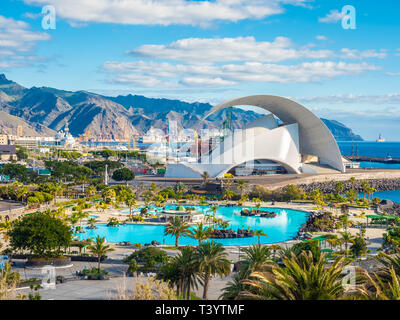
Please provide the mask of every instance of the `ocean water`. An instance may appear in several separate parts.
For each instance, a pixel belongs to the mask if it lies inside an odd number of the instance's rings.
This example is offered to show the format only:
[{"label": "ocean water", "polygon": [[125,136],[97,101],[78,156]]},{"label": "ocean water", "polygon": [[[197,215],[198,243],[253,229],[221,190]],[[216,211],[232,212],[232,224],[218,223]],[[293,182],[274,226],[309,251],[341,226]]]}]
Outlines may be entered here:
[{"label": "ocean water", "polygon": [[390,155],[394,158],[400,158],[400,142],[373,142],[369,141],[355,142],[338,142],[339,149],[343,155],[352,155],[352,148],[354,156],[356,153],[356,149],[358,146],[358,153],[360,156],[383,157]]},{"label": "ocean water", "polygon": [[[249,227],[253,230],[256,229],[262,229],[269,237],[262,236],[260,239],[262,244],[270,244],[289,240],[294,238],[300,228],[308,219],[309,213],[301,211],[287,209],[267,208],[261,208],[268,211],[273,211],[277,213],[276,218],[243,217],[239,214],[242,209],[247,207],[219,207],[216,216],[219,218],[230,221],[233,230],[241,229]],[[119,242],[128,241],[132,243],[140,243],[143,245],[155,240],[163,244],[171,245],[175,244],[175,237],[169,236],[164,236],[164,225],[122,225],[119,227],[109,227],[102,224],[98,225],[98,229],[85,229],[86,233],[77,234],[80,239],[94,238],[98,235],[105,238],[109,242]],[[258,237],[250,237],[252,238],[230,239],[213,239],[225,246],[242,245],[249,245],[258,243]],[[180,244],[185,245],[197,245],[197,240],[184,236],[180,238]],[[195,206],[196,210],[206,213],[210,213],[210,206]],[[175,209],[176,205],[167,205],[166,209]]]},{"label": "ocean water", "polygon": [[400,169],[400,164],[390,164],[386,163],[374,162],[361,161],[360,164],[360,168],[365,168],[384,169]]}]

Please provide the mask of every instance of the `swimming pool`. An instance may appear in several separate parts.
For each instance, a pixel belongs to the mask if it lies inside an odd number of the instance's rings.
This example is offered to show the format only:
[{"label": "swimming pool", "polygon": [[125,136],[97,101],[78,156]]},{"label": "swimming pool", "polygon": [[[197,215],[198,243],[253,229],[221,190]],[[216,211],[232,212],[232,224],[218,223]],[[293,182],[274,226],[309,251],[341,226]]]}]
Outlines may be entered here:
[{"label": "swimming pool", "polygon": [[[245,208],[250,209],[250,207],[221,207],[217,209],[216,217],[224,220],[228,220],[235,231],[239,228],[262,229],[269,237],[261,236],[261,243],[268,244],[286,241],[294,238],[300,228],[308,219],[309,213],[297,210],[272,208],[261,208],[262,210],[273,211],[278,215],[273,218],[247,217],[240,216],[240,211]],[[143,245],[154,240],[164,244],[172,245],[175,244],[175,237],[169,236],[164,236],[164,225],[155,225],[133,224],[122,225],[118,227],[108,227],[104,224],[99,224],[97,229],[85,229],[86,233],[81,233],[77,235],[81,241],[88,238],[94,238],[98,235],[106,238],[106,242],[121,242],[128,241],[132,243],[140,243]],[[225,246],[247,245],[255,244],[259,241],[257,237],[249,238],[223,239],[213,239]],[[181,245],[198,245],[198,240],[185,236],[181,236],[179,243]],[[192,206],[198,211],[210,214],[210,206]],[[177,205],[166,205],[166,209],[175,209]],[[124,210],[123,213],[125,214],[130,211]]]}]

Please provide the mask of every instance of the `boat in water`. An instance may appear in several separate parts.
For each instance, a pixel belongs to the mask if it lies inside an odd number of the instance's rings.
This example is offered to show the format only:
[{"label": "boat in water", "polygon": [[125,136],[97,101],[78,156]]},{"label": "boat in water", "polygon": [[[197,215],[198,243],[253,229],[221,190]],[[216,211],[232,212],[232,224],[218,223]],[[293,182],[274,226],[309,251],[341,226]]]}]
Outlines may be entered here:
[{"label": "boat in water", "polygon": [[375,141],[378,142],[385,142],[386,141],[385,138],[383,138],[381,134],[379,134],[379,138]]},{"label": "boat in water", "polygon": [[393,160],[392,156],[389,154],[385,157],[385,162],[388,162]]}]

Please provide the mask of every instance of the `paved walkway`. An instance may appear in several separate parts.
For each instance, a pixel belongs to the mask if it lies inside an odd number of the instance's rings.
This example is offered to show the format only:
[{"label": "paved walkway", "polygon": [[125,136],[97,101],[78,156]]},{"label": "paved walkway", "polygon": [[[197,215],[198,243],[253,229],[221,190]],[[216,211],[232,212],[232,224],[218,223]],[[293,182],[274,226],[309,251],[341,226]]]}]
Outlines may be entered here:
[{"label": "paved walkway", "polygon": [[[150,279],[146,277],[116,277],[109,280],[97,281],[99,280],[72,280],[61,284],[57,284],[55,289],[40,290],[39,292],[43,300],[111,300],[116,299],[117,295],[124,286],[127,290],[126,292],[135,291],[136,285],[139,282],[144,282]],[[232,277],[227,277],[223,278],[213,278],[210,283],[209,294],[209,299],[215,300],[218,299],[223,289],[231,278]],[[201,285],[199,284],[198,290],[194,290],[194,294],[201,297],[203,292]],[[31,290],[26,288],[18,291],[22,294],[28,294]]]}]

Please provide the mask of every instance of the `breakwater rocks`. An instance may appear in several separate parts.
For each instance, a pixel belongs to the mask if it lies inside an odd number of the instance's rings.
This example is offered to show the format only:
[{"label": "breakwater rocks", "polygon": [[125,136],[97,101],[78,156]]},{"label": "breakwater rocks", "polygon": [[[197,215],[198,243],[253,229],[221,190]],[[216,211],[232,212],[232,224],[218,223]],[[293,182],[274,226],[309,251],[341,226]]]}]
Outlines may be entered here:
[{"label": "breakwater rocks", "polygon": [[320,212],[311,214],[306,223],[302,226],[298,232],[299,237],[302,233],[310,232],[330,232],[335,230],[337,220],[333,217],[332,213],[328,212]]},{"label": "breakwater rocks", "polygon": [[378,206],[378,212],[380,213],[384,213],[394,215],[399,215],[400,217],[400,204],[398,203],[396,203],[390,200],[385,200],[387,199],[383,200],[382,200],[380,204]]},{"label": "breakwater rocks", "polygon": [[271,218],[275,217],[278,215],[274,212],[270,212],[258,210],[253,210],[251,211],[247,209],[244,209],[240,212],[241,216],[257,216]]},{"label": "breakwater rocks", "polygon": [[238,229],[237,232],[236,232],[232,230],[214,230],[210,237],[210,238],[214,239],[229,238],[244,238],[253,237],[254,235],[252,230],[244,230]]},{"label": "breakwater rocks", "polygon": [[[400,179],[368,179],[366,180],[358,180],[353,183],[350,181],[340,181],[343,185],[343,191],[345,192],[351,189],[355,189],[358,193],[362,193],[362,189],[361,185],[363,181],[366,181],[370,186],[374,188],[378,191],[400,190]],[[298,187],[302,188],[306,192],[311,192],[316,189],[318,189],[322,192],[327,193],[335,193],[336,191],[335,186],[338,181],[329,181],[325,182],[315,182],[308,184],[299,184]]]}]

